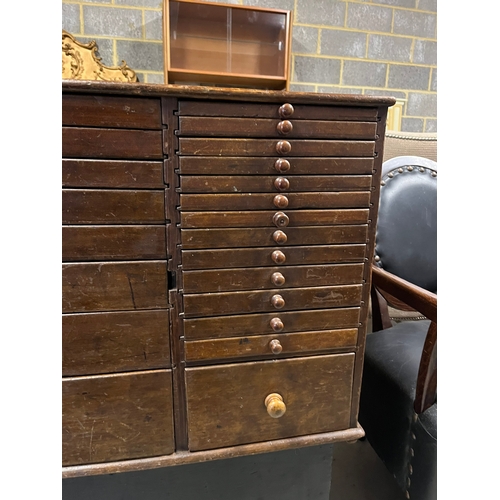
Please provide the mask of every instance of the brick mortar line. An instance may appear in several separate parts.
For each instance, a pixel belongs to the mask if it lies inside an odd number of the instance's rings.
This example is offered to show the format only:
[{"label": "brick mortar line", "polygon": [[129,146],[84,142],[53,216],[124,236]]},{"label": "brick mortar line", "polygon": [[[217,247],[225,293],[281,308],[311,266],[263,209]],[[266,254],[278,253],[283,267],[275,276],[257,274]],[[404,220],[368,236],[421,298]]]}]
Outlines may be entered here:
[{"label": "brick mortar line", "polygon": [[437,95],[436,91],[423,90],[409,89],[403,89],[388,87],[366,87],[362,85],[349,85],[340,83],[338,84],[332,84],[316,82],[303,81],[299,81],[291,80],[289,84],[306,85],[318,85],[324,87],[347,88],[365,91],[366,90],[375,91],[390,91],[403,93],[407,94],[412,93],[417,93],[425,95]]},{"label": "brick mortar line", "polygon": [[100,4],[84,2],[71,1],[63,0],[63,4],[68,4],[84,6],[93,6],[97,8],[119,9],[132,10],[145,10],[159,12],[163,12],[163,8],[146,7],[132,6],[117,4]]},{"label": "brick mortar line", "polygon": [[75,36],[80,36],[88,38],[96,38],[105,40],[118,41],[124,41],[137,42],[146,43],[159,44],[163,44],[162,40],[149,39],[135,38],[118,37],[114,36],[106,35],[93,34],[84,33]]},{"label": "brick mortar line", "polygon": [[323,25],[317,24],[293,23],[292,26],[313,28],[330,30],[334,31],[341,31],[379,35],[391,36],[401,38],[405,38],[416,39],[426,41],[432,41],[437,43],[437,38],[430,38],[421,36],[400,34],[391,32],[358,30],[359,29],[342,26]]},{"label": "brick mortar line", "polygon": [[406,11],[430,14],[438,15],[436,11],[429,11],[420,9],[417,7],[390,6],[386,4],[381,4],[372,2],[368,4],[363,0],[340,0],[347,4],[367,5],[377,7],[401,11]]},{"label": "brick mortar line", "polygon": [[358,58],[347,56],[338,56],[321,54],[292,52],[294,56],[307,57],[317,59],[329,59],[346,60],[360,62],[364,62],[382,64],[391,64],[401,66],[417,67],[430,68],[437,68],[437,64],[431,64],[417,63],[388,60],[372,59]]}]

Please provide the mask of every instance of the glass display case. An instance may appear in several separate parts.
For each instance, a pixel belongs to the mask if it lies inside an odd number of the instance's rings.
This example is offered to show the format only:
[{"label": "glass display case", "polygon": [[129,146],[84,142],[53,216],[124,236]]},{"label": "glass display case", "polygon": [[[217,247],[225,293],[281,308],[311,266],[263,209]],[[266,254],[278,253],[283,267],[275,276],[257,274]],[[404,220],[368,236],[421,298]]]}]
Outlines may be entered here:
[{"label": "glass display case", "polygon": [[164,0],[164,51],[165,83],[201,84],[272,89],[288,89],[289,62],[291,31],[291,11],[185,0]]}]

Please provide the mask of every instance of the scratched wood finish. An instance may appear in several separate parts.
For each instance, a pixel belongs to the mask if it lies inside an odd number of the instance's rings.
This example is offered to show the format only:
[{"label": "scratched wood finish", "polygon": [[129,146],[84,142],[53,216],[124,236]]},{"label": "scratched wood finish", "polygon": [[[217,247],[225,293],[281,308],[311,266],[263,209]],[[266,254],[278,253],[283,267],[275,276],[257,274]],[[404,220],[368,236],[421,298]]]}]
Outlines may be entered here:
[{"label": "scratched wood finish", "polygon": [[[229,139],[207,138],[187,138],[179,137],[179,155],[227,156],[279,156],[277,149],[278,139]],[[375,141],[313,140],[298,140],[290,139],[291,151],[285,156],[307,156],[314,157],[337,156],[373,157],[375,150]]]},{"label": "scratched wood finish", "polygon": [[117,224],[135,224],[139,223],[152,224],[165,222],[165,192],[161,190],[136,190],[64,189],[62,193],[62,218],[63,224],[96,224],[100,223]]},{"label": "scratched wood finish", "polygon": [[197,293],[229,291],[276,288],[277,284],[273,282],[273,274],[278,272],[284,281],[283,287],[303,287],[348,284],[353,284],[361,282],[363,275],[363,264],[342,264],[338,265],[308,266],[291,266],[217,270],[183,271],[183,285],[184,293]]},{"label": "scratched wood finish", "polygon": [[[260,103],[218,101],[211,102],[207,101],[191,100],[193,101],[181,99],[178,104],[179,114],[196,116],[233,117],[272,118],[281,118],[279,111],[280,106],[288,101],[272,104]],[[291,119],[322,120],[352,120],[375,121],[378,113],[377,107],[373,107],[331,106],[324,104],[320,106],[296,104],[294,102],[293,106],[294,110]]]},{"label": "scratched wood finish", "polygon": [[[281,175],[277,173],[273,177],[253,176],[180,176],[180,190],[185,193],[250,193],[273,192],[297,192],[310,191],[315,192],[334,191],[361,191],[371,189],[371,176],[366,175],[352,176],[297,176],[289,179],[286,174]],[[288,186],[285,190],[275,187],[279,178],[286,179]]]},{"label": "scratched wood finish", "polygon": [[167,310],[136,311],[101,313],[66,314],[62,316],[62,376],[86,375],[163,368],[170,368],[169,318],[168,309]]},{"label": "scratched wood finish", "polygon": [[117,129],[97,128],[63,127],[62,132],[62,156],[68,158],[92,158],[115,159],[163,159],[162,131]]},{"label": "scratched wood finish", "polygon": [[108,262],[64,264],[62,268],[62,312],[84,312],[168,308],[166,261],[141,261],[139,262]]},{"label": "scratched wood finish", "polygon": [[[338,307],[360,306],[362,285],[343,285],[341,286],[330,286],[305,288],[258,290],[200,294],[184,294],[184,314],[186,318],[260,312],[318,309]],[[284,301],[284,305],[279,308],[273,305],[272,300],[278,294]]]},{"label": "scratched wood finish", "polygon": [[62,94],[62,124],[68,126],[79,126],[140,129],[161,129],[161,113],[160,98],[140,98],[130,99],[130,97],[68,94]]},{"label": "scratched wood finish", "polygon": [[[346,432],[355,428],[364,344],[366,305],[369,280],[369,257],[377,211],[378,181],[388,98],[212,89],[192,87],[65,82],[62,88],[74,98],[64,112],[71,122],[63,123],[63,187],[73,191],[137,191],[162,193],[161,217],[157,220],[135,214],[122,223],[107,215],[95,203],[86,216],[64,227],[63,299],[67,307],[63,322],[65,339],[71,339],[65,351],[65,375],[84,379],[106,378],[105,374],[153,373],[175,367],[173,395],[178,457],[190,455],[185,446],[201,442],[200,460],[214,452],[255,447],[271,438],[292,447],[292,441]],[[303,394],[304,410],[288,437],[266,434],[266,427],[245,406],[257,389],[253,385],[265,366],[273,367],[262,378],[296,385],[284,395],[288,410],[281,419],[270,419],[263,402],[267,393],[280,391],[275,387],[258,396],[260,411],[281,433],[295,424],[292,402],[296,392]],[[284,308],[255,309],[245,295],[256,294],[255,302],[265,294],[283,294]],[[293,103],[292,135],[278,135],[279,107],[286,102]],[[321,359],[345,355],[352,359],[336,374],[329,363],[322,377],[313,374]],[[203,363],[216,371],[213,379],[200,375],[197,384],[189,386],[186,406],[185,382]],[[348,399],[325,397],[326,407],[314,396],[314,407],[310,402],[315,390],[331,390],[337,384]],[[334,305],[327,296],[335,288],[352,287],[347,305]],[[271,282],[250,286],[250,273],[262,280],[281,271],[286,283],[270,288]],[[315,431],[319,411],[330,424],[342,412],[345,416],[335,430]],[[144,459],[125,457],[115,464],[134,462],[133,469],[158,455],[148,451]],[[278,193],[291,198],[288,206],[279,209],[272,202]],[[245,398],[244,410],[231,402],[232,387]],[[264,196],[272,203],[261,208],[245,195]],[[276,147],[279,140],[291,142],[291,152],[279,154]],[[211,440],[212,426],[234,445]],[[147,104],[160,102],[161,125],[155,110],[148,118]],[[282,353],[270,353],[269,341],[280,338]],[[98,460],[94,451],[88,463],[80,474],[87,474]],[[277,244],[271,235],[281,229],[288,241]],[[189,300],[201,300],[200,309],[211,308],[209,315],[191,306]],[[335,194],[350,200],[346,207],[334,203]],[[173,328],[172,363],[169,359],[169,328]],[[274,251],[282,251],[283,261],[280,265],[271,258]],[[276,177],[285,177],[290,185],[275,186]],[[222,415],[221,430],[209,418]],[[287,215],[284,223],[273,217],[280,210]],[[301,207],[294,195],[310,197]],[[312,267],[317,278],[300,275]],[[144,384],[142,391],[146,395],[155,384]],[[322,284],[303,287],[309,278]],[[293,364],[307,358],[304,370]],[[180,202],[193,197],[194,208]],[[192,414],[196,398],[205,399]],[[117,460],[111,451],[102,461]],[[233,366],[236,370],[226,377],[223,371]],[[190,247],[185,238],[195,238],[195,247]],[[142,112],[142,123],[130,124]],[[155,203],[145,203],[148,215]],[[145,234],[155,235],[148,246]],[[271,238],[260,244],[256,236]],[[172,401],[165,413],[172,417]],[[103,407],[102,418],[108,418],[108,409]],[[120,405],[127,402],[128,395],[120,397]],[[243,201],[236,207],[234,195]],[[314,297],[312,289],[325,294]],[[275,164],[280,157],[289,163]],[[142,425],[141,414],[134,421]],[[89,449],[88,441],[79,449]],[[190,365],[184,373],[184,360]],[[166,400],[156,394],[155,401]]]},{"label": "scratched wood finish", "polygon": [[364,260],[366,248],[364,244],[354,244],[350,245],[327,245],[265,248],[238,248],[227,250],[212,249],[208,252],[204,250],[182,250],[182,266],[184,270],[201,269],[208,269],[255,266],[275,266],[276,264],[272,258],[273,252],[277,250],[282,252],[286,259],[283,265],[321,264],[348,262],[360,262]]},{"label": "scratched wood finish", "polygon": [[340,208],[361,208],[368,207],[370,202],[370,191],[357,191],[355,192],[323,192],[301,193],[268,193],[210,194],[180,194],[181,210],[193,211],[198,210],[267,210],[277,208],[275,195],[281,194],[287,198],[287,210],[301,209]]},{"label": "scratched wood finish", "polygon": [[[181,230],[182,249],[223,248],[257,247],[264,246],[276,246],[273,236],[274,231],[270,228],[252,228],[246,229],[236,228],[232,229],[186,229]],[[363,225],[354,226],[346,225],[339,226],[326,226],[285,228],[284,232],[288,239],[283,246],[285,254],[289,245],[300,245],[307,241],[309,245],[325,245],[339,243],[361,243],[366,241],[367,226]]]},{"label": "scratched wood finish", "polygon": [[[359,324],[359,307],[351,307],[349,308],[322,309],[295,311],[276,311],[269,313],[236,315],[190,319],[184,320],[184,331],[186,339],[190,340],[229,337],[248,336],[322,330],[329,330],[337,328],[357,328]],[[274,332],[270,321],[277,317],[283,322],[283,329],[278,333]]]},{"label": "scratched wood finish", "polygon": [[[186,372],[189,442],[189,448],[193,451],[303,435],[349,428],[349,416],[354,358],[354,354],[334,355],[261,362],[232,364],[209,367],[186,368]],[[267,394],[278,393],[283,396],[287,412],[280,418],[270,418],[263,403]]]},{"label": "scratched wood finish", "polygon": [[63,159],[62,164],[62,183],[63,187],[77,188],[130,188],[134,189],[143,188],[163,188],[163,162],[157,161],[99,160],[93,160]]},{"label": "scratched wood finish", "polygon": [[289,133],[283,134],[278,133],[278,127],[281,121],[273,119],[238,118],[185,117],[179,116],[179,136],[202,137],[242,137],[255,138],[274,137],[318,139],[347,139],[370,140],[375,138],[376,128],[376,122],[321,121],[317,120],[300,121],[292,118],[288,119],[293,128]]},{"label": "scratched wood finish", "polygon": [[171,454],[174,450],[172,415],[172,390],[171,373],[168,369],[117,375],[72,378],[63,380],[62,387],[62,445],[63,465],[71,465],[103,462]]},{"label": "scratched wood finish", "polygon": [[166,255],[166,235],[165,226],[160,225],[124,226],[108,225],[110,226],[62,226],[62,258],[64,262],[79,261],[125,260],[155,260],[164,259]]},{"label": "scratched wood finish", "polygon": [[[196,228],[249,227],[283,227],[275,224],[273,217],[279,210],[277,209],[270,211],[237,211],[183,212],[180,214],[181,224],[181,228],[186,229]],[[286,227],[332,225],[366,224],[368,221],[369,209],[333,209],[311,210],[295,210],[289,211],[285,209],[283,212],[288,217],[289,221]]]},{"label": "scratched wood finish", "polygon": [[[354,329],[334,330],[252,336],[223,339],[218,339],[191,341],[185,342],[185,354],[187,362],[214,361],[221,361],[235,359],[256,358],[282,358],[292,354],[317,353],[328,350],[355,348],[357,340],[358,330]],[[271,345],[272,341],[279,341],[282,350],[278,355],[272,352]]]},{"label": "scratched wood finish", "polygon": [[[235,157],[186,156],[179,158],[179,167],[181,175],[279,175],[275,167],[276,157]],[[290,168],[286,173],[287,177],[298,175],[345,175],[372,174],[374,158],[329,158],[295,157],[286,158],[290,164]]]}]

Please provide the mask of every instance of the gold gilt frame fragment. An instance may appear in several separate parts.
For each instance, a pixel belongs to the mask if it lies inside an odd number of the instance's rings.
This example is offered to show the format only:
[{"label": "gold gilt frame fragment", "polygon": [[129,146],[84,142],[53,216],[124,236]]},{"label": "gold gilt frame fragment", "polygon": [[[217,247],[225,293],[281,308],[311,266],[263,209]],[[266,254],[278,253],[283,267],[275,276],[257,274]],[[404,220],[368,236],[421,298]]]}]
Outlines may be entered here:
[{"label": "gold gilt frame fragment", "polygon": [[124,82],[138,82],[137,74],[123,61],[121,66],[117,67],[110,67],[106,66],[101,63],[101,58],[97,57],[96,53],[98,49],[96,42],[92,41],[88,44],[84,44],[79,42],[69,33],[63,30],[62,33],[62,79],[87,80],[115,81]]}]

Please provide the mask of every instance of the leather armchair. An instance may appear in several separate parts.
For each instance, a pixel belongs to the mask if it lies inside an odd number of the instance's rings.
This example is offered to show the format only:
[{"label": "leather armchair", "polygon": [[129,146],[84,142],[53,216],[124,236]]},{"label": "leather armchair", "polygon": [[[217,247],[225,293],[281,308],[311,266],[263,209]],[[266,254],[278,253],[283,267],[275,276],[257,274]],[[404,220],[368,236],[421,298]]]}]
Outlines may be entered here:
[{"label": "leather armchair", "polygon": [[[385,162],[383,166],[378,224],[376,233],[375,262],[372,271],[372,332],[367,336],[359,419],[366,433],[366,437],[408,498],[419,500],[433,500],[437,498],[437,238],[437,164],[430,160],[417,157],[397,157]],[[394,307],[405,307],[419,312],[426,320],[392,322],[388,316],[387,303]]]}]

